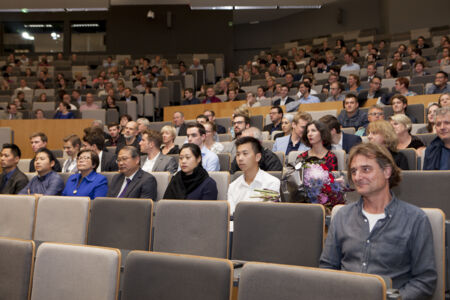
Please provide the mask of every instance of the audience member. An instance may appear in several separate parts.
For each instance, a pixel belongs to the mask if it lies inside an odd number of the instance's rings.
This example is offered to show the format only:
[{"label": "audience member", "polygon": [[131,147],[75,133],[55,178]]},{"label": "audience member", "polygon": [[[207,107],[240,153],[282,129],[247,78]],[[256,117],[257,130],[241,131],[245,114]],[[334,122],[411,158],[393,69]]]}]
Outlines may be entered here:
[{"label": "audience member", "polygon": [[16,120],[21,119],[23,118],[23,114],[20,112],[18,112],[17,105],[14,103],[8,103],[6,109],[7,107],[7,112],[1,111],[0,112],[0,119],[5,120]]},{"label": "audience member", "polygon": [[186,136],[186,125],[184,121],[184,115],[182,112],[178,111],[173,114],[173,126],[175,127],[177,136]]},{"label": "audience member", "polygon": [[279,106],[272,106],[269,113],[269,118],[270,116],[271,123],[265,126],[264,125],[263,131],[267,131],[271,134],[275,131],[280,131],[282,130],[281,126],[281,122],[283,117],[283,109]]},{"label": "audience member", "polygon": [[327,115],[320,118],[319,121],[325,124],[330,132],[331,136],[331,149],[336,150],[343,150],[347,153],[349,153],[352,147],[362,142],[362,140],[359,136],[351,134],[346,133],[341,131],[341,125],[337,119],[337,118],[331,115]]},{"label": "audience member", "polygon": [[36,153],[33,163],[34,163],[34,168],[37,173],[19,193],[20,194],[25,194],[32,195],[30,194],[51,195],[60,195],[64,188],[64,182],[60,175],[53,170],[57,160],[54,156],[52,152],[46,148],[39,148]]},{"label": "audience member", "polygon": [[227,133],[227,129],[223,126],[219,124],[217,124],[215,116],[215,112],[212,110],[205,110],[203,114],[204,115],[207,117],[209,122],[216,125],[217,133],[219,134],[223,134]]},{"label": "audience member", "polygon": [[389,118],[390,122],[393,127],[396,134],[398,138],[398,143],[397,150],[403,149],[410,148],[417,150],[418,154],[422,156],[422,153],[425,149],[425,145],[418,137],[411,135],[412,123],[410,119],[406,115],[402,114],[395,114]]},{"label": "audience member", "polygon": [[[120,98],[120,101],[124,101],[128,102],[133,101],[137,101],[137,97],[133,95],[132,96],[132,92],[130,88],[125,88],[124,92],[124,96]],[[80,109],[81,111],[81,108]]]},{"label": "audience member", "polygon": [[94,97],[91,93],[87,93],[86,96],[86,103],[81,105],[79,109],[81,113],[82,112],[88,110],[96,110],[101,108],[96,104],[94,102]]},{"label": "audience member", "polygon": [[187,135],[188,143],[193,143],[200,147],[201,151],[202,159],[202,164],[203,168],[207,171],[220,171],[220,165],[218,155],[208,149],[205,145],[206,133],[205,127],[198,123],[191,123],[193,124],[188,124],[187,129]]},{"label": "audience member", "polygon": [[305,145],[305,141],[302,140],[306,125],[312,121],[312,116],[308,113],[302,112],[298,112],[294,117],[292,123],[292,130],[291,134],[276,139],[272,149],[273,152],[283,152],[287,156],[292,151],[301,151],[301,152],[309,150],[309,147]]},{"label": "audience member", "polygon": [[280,181],[279,179],[260,169],[259,164],[262,158],[263,149],[260,141],[253,137],[245,136],[247,137],[242,137],[236,141],[236,160],[239,167],[244,173],[240,176],[229,185],[228,192],[228,201],[230,205],[230,213],[233,214],[238,203],[242,201],[262,201],[264,200],[257,196],[260,194],[254,190],[260,190],[267,189],[279,192],[280,190]]},{"label": "audience member", "polygon": [[408,114],[407,109],[408,101],[406,97],[402,95],[398,94],[393,96],[392,95],[390,102],[391,103],[394,115],[397,114],[403,114],[409,117],[410,119],[413,123],[417,123],[417,119],[412,115]]},{"label": "audience member", "polygon": [[345,99],[345,94],[341,92],[343,92],[344,86],[342,83],[338,82],[334,82],[330,84],[329,92],[330,96],[325,100],[325,102],[342,101]]},{"label": "audience member", "polygon": [[374,75],[370,81],[369,86],[369,90],[360,92],[358,95],[358,102],[360,107],[361,107],[365,104],[368,99],[379,98],[381,97],[385,94],[380,90],[382,86],[381,83],[382,79],[378,76]]},{"label": "audience member", "polygon": [[260,107],[261,105],[261,103],[257,100],[256,96],[253,92],[250,92],[246,93],[246,105],[249,107]]},{"label": "audience member", "polygon": [[106,98],[105,105],[104,103],[103,109],[107,110],[110,109],[116,110],[118,113],[119,115],[120,113],[120,108],[116,105],[116,101],[114,97],[110,95],[107,95]]},{"label": "audience member", "polygon": [[297,111],[300,105],[302,104],[315,103],[319,103],[320,99],[317,97],[310,94],[311,90],[311,86],[309,83],[305,82],[301,82],[299,86],[299,91],[302,95],[299,99],[286,105],[286,111],[289,112]]},{"label": "audience member", "polygon": [[184,91],[184,97],[185,97],[182,103],[182,105],[199,104],[201,103],[199,99],[195,97],[194,96],[194,90],[191,88],[186,88]]},{"label": "audience member", "polygon": [[161,131],[163,142],[161,149],[161,150],[164,155],[175,154],[179,154],[179,149],[178,145],[174,144],[174,141],[176,137],[176,130],[173,126],[165,125],[161,130]]},{"label": "audience member", "polygon": [[442,107],[450,106],[450,91],[449,93],[445,93],[439,96],[438,100],[438,104]]},{"label": "audience member", "polygon": [[[382,106],[377,104],[376,104],[372,106],[371,106],[368,111],[368,121],[369,123],[372,122],[379,120],[384,120],[384,110]],[[366,127],[361,127],[356,131],[355,135],[362,136],[366,136],[367,134],[367,132]]]},{"label": "audience member", "polygon": [[[36,132],[31,135],[29,139],[30,139],[30,143],[33,151],[36,154],[39,149],[42,148],[46,148],[47,146],[48,139],[45,133],[40,132]],[[57,172],[61,172],[61,167],[59,162],[56,158],[54,165],[52,167],[53,171]],[[29,172],[35,172],[35,158],[34,158],[30,161],[29,168]]]},{"label": "audience member", "polygon": [[167,156],[161,153],[161,146],[163,141],[162,134],[156,131],[152,130],[147,130],[142,133],[142,138],[139,144],[141,153],[147,154],[145,156],[141,156],[141,160],[142,170],[149,172],[169,172],[173,174],[177,171],[178,165],[175,157]]},{"label": "audience member", "polygon": [[95,133],[91,133],[84,136],[82,140],[82,150],[90,150],[94,151],[97,155],[99,159],[99,164],[97,164],[96,173],[104,172],[113,172],[118,170],[116,162],[116,158],[114,154],[110,152],[104,150],[104,144],[105,140],[103,136],[99,134]]},{"label": "audience member", "polygon": [[360,69],[360,68],[359,64],[354,63],[354,58],[350,52],[346,52],[344,56],[344,58],[345,64],[341,67],[340,72],[349,71],[359,71]]},{"label": "audience member", "polygon": [[18,146],[14,144],[7,144],[3,144],[0,156],[0,160],[2,169],[2,173],[0,175],[0,194],[17,194],[26,186],[28,182],[28,178],[23,172],[19,170],[18,166],[21,156],[21,152]]},{"label": "audience member", "polygon": [[98,197],[105,197],[108,191],[108,183],[106,177],[96,172],[100,161],[98,156],[94,151],[85,149],[77,153],[77,173],[70,176],[67,181],[64,189],[62,193],[63,196],[87,196],[92,200]]},{"label": "audience member", "polygon": [[395,164],[390,154],[386,149],[375,144],[365,143],[354,147],[350,153],[348,168],[348,178],[355,186],[356,190],[361,196],[360,201],[345,205],[333,217],[320,260],[320,267],[353,272],[361,272],[379,275],[391,279],[393,288],[398,289],[403,299],[421,299],[430,298],[434,291],[437,279],[431,226],[425,213],[419,208],[398,199],[390,190],[401,181],[401,172]]},{"label": "audience member", "polygon": [[62,168],[62,172],[67,173],[74,173],[78,172],[77,167],[77,157],[79,150],[80,152],[81,144],[81,140],[78,136],[73,134],[68,136],[63,139],[64,144],[63,145],[64,152],[66,153],[68,157],[63,164]]},{"label": "audience member", "polygon": [[415,92],[408,90],[409,86],[409,79],[408,79],[404,77],[400,77],[395,80],[395,88],[396,92],[404,96],[413,96],[417,95]]},{"label": "audience member", "polygon": [[214,103],[218,103],[223,102],[217,97],[216,97],[215,93],[214,88],[210,87],[208,87],[206,91],[206,98],[201,102],[204,104]]},{"label": "audience member", "polygon": [[104,146],[106,147],[117,146],[117,143],[120,136],[120,125],[117,123],[111,123],[107,125],[109,136],[109,138],[105,140],[105,142]]},{"label": "audience member", "polygon": [[129,121],[125,127],[123,134],[119,137],[116,148],[116,155],[118,154],[121,149],[125,146],[133,146],[137,149],[139,149],[139,144],[138,133],[139,135],[138,123],[134,121]]},{"label": "audience member", "polygon": [[197,144],[189,143],[185,143],[181,149],[179,159],[180,171],[174,175],[167,188],[164,195],[164,199],[176,199],[199,200],[217,200],[218,192],[216,183],[209,175],[202,165],[202,152]]},{"label": "audience member", "polygon": [[44,115],[44,111],[41,109],[37,109],[34,111],[34,115],[35,119],[41,119],[39,120],[46,119]]},{"label": "audience member", "polygon": [[157,198],[157,183],[154,176],[144,171],[140,167],[140,159],[138,149],[132,146],[125,146],[118,152],[117,161],[119,169],[119,174],[115,175],[112,180],[107,195],[108,197],[127,198],[138,198],[151,199],[156,202]]},{"label": "audience member", "polygon": [[73,119],[75,118],[74,114],[70,111],[70,105],[65,103],[66,102],[60,102],[59,105],[58,109],[53,118],[54,119]]},{"label": "audience member", "polygon": [[440,108],[439,104],[435,102],[432,102],[428,104],[427,113],[427,126],[425,127],[420,128],[417,130],[417,134],[430,133],[436,133],[435,122],[436,111]]},{"label": "audience member", "polygon": [[290,90],[288,86],[284,85],[281,87],[280,94],[280,99],[278,99],[273,102],[273,106],[282,106],[295,101],[293,98],[288,97],[289,90]]},{"label": "audience member", "polygon": [[450,86],[448,83],[448,75],[445,71],[440,71],[436,73],[434,83],[427,89],[426,94],[435,94],[450,93]]},{"label": "audience member", "polygon": [[359,127],[363,127],[367,126],[368,122],[367,114],[359,109],[359,104],[355,95],[353,94],[347,94],[343,103],[344,109],[340,113],[338,117],[339,123],[344,127],[354,127],[357,131]]},{"label": "audience member", "polygon": [[367,130],[369,142],[384,146],[388,149],[392,156],[397,166],[404,170],[409,170],[408,162],[406,157],[403,153],[399,152],[397,148],[398,144],[398,139],[393,127],[388,121],[382,120],[372,122],[368,124]]},{"label": "audience member", "polygon": [[357,94],[361,90],[360,79],[358,75],[354,74],[350,74],[348,78],[348,87],[347,91],[350,92],[356,93]]},{"label": "audience member", "polygon": [[224,148],[223,144],[215,140],[216,134],[216,125],[211,123],[208,121],[203,124],[202,122],[202,124],[205,128],[206,132],[205,145],[209,150],[217,154],[223,152]]},{"label": "audience member", "polygon": [[426,170],[450,170],[450,107],[442,107],[436,111],[435,125],[437,136],[430,144],[426,149],[425,154],[423,169]]},{"label": "audience member", "polygon": [[298,156],[298,160],[303,161],[308,160],[312,158],[320,159],[325,161],[325,165],[329,171],[336,171],[338,168],[337,159],[334,153],[330,151],[332,141],[330,132],[327,125],[319,121],[311,121],[306,127],[303,133],[302,139],[305,141],[305,145],[311,149],[305,151]]},{"label": "audience member", "polygon": [[292,114],[286,114],[288,115],[284,115],[281,122],[281,132],[278,133],[273,136],[273,140],[277,140],[276,139],[281,137],[290,135],[292,132],[292,124],[294,117]]}]

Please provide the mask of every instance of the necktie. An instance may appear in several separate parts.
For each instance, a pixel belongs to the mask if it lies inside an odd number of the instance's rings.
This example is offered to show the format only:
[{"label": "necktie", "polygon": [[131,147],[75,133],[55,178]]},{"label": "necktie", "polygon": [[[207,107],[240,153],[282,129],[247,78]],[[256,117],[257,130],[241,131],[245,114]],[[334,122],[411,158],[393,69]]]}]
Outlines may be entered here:
[{"label": "necktie", "polygon": [[126,178],[126,184],[122,192],[119,194],[118,198],[124,197],[123,196],[125,193],[129,184],[131,181],[131,179],[130,178]]}]

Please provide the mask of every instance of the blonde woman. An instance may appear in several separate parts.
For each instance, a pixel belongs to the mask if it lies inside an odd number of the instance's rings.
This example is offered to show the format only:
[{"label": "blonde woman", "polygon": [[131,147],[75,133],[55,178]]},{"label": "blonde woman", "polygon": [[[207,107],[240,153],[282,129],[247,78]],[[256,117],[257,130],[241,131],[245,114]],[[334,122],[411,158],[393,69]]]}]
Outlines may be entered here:
[{"label": "blonde woman", "polygon": [[367,130],[369,142],[374,143],[385,146],[389,150],[395,161],[398,167],[404,170],[409,170],[409,167],[407,159],[403,153],[398,152],[397,145],[398,147],[398,139],[397,135],[394,130],[393,126],[387,121],[383,120],[380,120],[369,123]]},{"label": "blonde woman", "polygon": [[410,119],[406,115],[400,114],[396,114],[389,118],[390,122],[393,127],[398,139],[398,143],[397,148],[398,150],[402,149],[411,148],[417,150],[418,154],[421,155],[425,149],[425,145],[418,137],[411,135],[412,123]]},{"label": "blonde woman", "polygon": [[174,142],[176,135],[176,130],[173,126],[167,125],[161,129],[161,132],[163,140],[163,144],[161,150],[161,151],[164,155],[173,154],[179,154],[179,149],[178,145],[175,145]]}]

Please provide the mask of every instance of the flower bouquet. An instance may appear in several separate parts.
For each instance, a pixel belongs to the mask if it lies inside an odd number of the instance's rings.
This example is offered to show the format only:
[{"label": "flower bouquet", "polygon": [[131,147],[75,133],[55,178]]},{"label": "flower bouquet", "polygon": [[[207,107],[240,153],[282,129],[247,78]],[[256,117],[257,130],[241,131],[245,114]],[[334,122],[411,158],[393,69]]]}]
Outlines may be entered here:
[{"label": "flower bouquet", "polygon": [[263,202],[280,202],[280,193],[276,191],[268,189],[255,189],[254,192],[260,193],[257,195],[252,196],[249,198],[258,198],[263,200]]},{"label": "flower bouquet", "polygon": [[345,193],[352,190],[345,183],[342,175],[337,179],[327,167],[324,160],[312,157],[296,162],[295,166],[289,168],[283,179],[284,191],[283,195],[286,202],[297,202],[316,203],[324,205],[327,210],[331,210],[336,204],[345,204]]}]

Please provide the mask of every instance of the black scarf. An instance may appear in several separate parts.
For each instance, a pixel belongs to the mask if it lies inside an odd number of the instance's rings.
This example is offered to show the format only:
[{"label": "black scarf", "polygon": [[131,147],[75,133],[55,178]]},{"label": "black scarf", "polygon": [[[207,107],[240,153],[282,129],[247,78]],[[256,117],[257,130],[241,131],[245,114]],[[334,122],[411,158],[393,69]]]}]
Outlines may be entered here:
[{"label": "black scarf", "polygon": [[208,172],[199,164],[193,171],[192,175],[186,175],[183,171],[179,171],[172,179],[169,184],[164,195],[163,199],[184,199],[202,183],[205,179],[209,177]]}]

